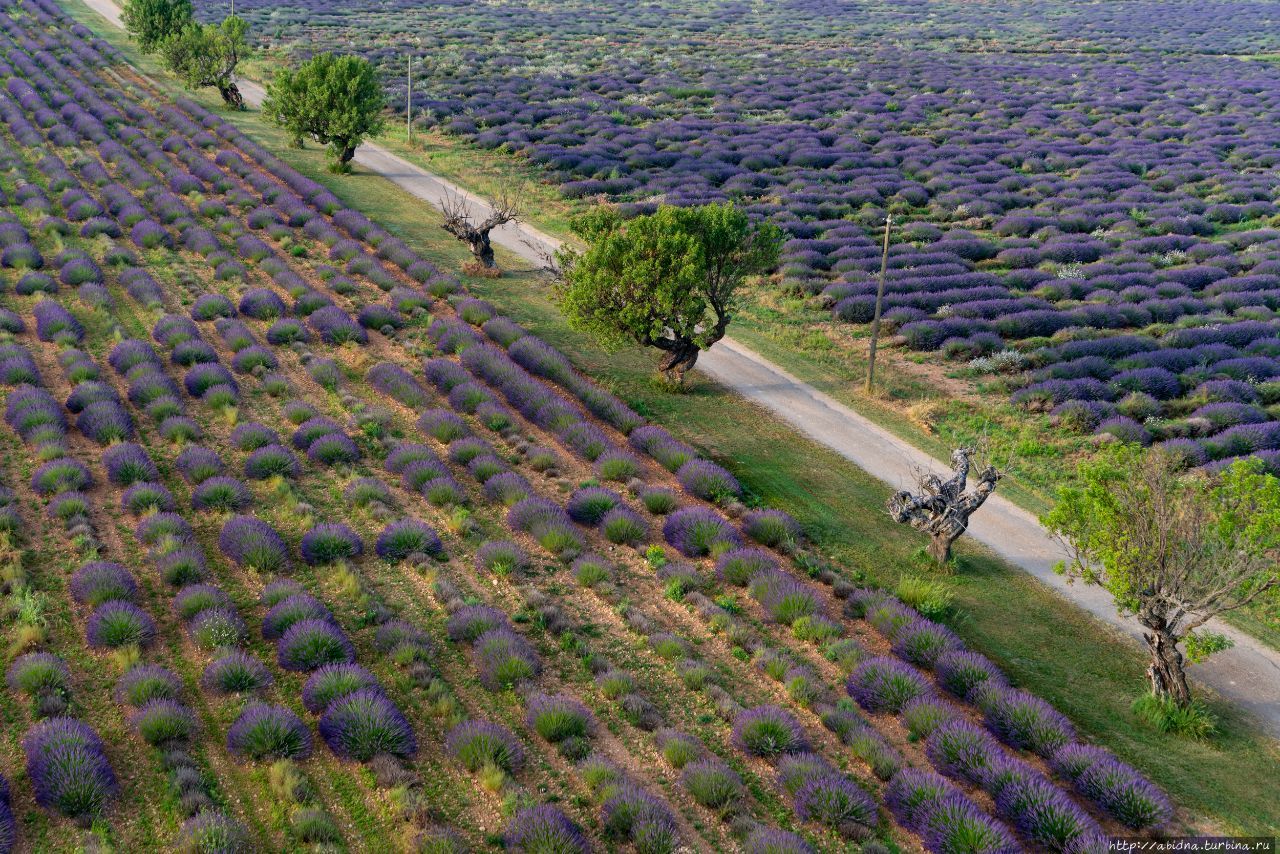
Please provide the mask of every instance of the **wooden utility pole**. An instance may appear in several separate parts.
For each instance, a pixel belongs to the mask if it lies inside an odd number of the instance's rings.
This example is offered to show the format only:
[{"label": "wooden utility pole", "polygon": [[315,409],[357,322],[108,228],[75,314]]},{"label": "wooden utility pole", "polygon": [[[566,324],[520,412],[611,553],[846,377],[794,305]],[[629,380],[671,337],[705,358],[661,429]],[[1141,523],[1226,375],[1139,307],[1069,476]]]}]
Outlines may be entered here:
[{"label": "wooden utility pole", "polygon": [[410,53],[408,57],[407,91],[406,104],[406,137],[408,146],[412,144],[412,54]]},{"label": "wooden utility pole", "polygon": [[873,391],[875,364],[880,327],[886,276],[891,224],[892,220],[891,215],[886,215],[882,255],[882,263],[878,283],[873,319],[871,329],[871,335],[866,383],[866,391],[869,395]]}]

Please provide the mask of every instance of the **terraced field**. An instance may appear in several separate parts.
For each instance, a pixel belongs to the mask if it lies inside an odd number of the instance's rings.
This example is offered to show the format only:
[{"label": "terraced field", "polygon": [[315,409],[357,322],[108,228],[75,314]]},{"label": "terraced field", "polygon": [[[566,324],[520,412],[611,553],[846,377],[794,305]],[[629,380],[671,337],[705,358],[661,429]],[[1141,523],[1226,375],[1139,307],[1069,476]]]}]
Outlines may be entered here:
[{"label": "terraced field", "polygon": [[869,849],[1106,851],[1105,835],[1213,828],[1213,821],[1181,811],[1135,769],[1081,740],[1066,717],[1017,687],[945,627],[817,557],[789,516],[744,503],[735,478],[576,372],[562,355],[499,314],[383,229],[192,101],[171,101],[47,0],[4,5],[0,46],[7,84],[0,96],[0,249],[5,419],[0,540],[10,655],[0,707],[0,850],[45,851],[104,844],[123,850],[484,850],[788,851]]}]

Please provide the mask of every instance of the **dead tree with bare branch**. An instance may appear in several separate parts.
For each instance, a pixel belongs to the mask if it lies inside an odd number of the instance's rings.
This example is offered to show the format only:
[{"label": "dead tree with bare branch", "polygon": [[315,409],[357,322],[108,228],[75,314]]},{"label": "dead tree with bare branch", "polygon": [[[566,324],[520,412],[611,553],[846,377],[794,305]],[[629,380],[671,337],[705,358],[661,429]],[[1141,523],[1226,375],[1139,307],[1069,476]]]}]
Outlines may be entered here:
[{"label": "dead tree with bare branch", "polygon": [[895,522],[907,523],[931,537],[928,553],[939,565],[950,561],[952,545],[967,529],[970,518],[994,491],[1002,474],[990,464],[978,475],[978,482],[972,491],[966,492],[974,449],[960,448],[951,454],[953,477],[944,481],[937,475],[931,473],[918,478],[918,494],[900,490],[889,499],[888,509]]},{"label": "dead tree with bare branch", "polygon": [[490,236],[493,229],[510,222],[516,222],[520,215],[520,200],[516,193],[504,187],[494,196],[486,200],[489,213],[481,221],[469,201],[460,194],[446,191],[442,207],[443,220],[441,228],[468,245],[476,263],[488,271],[498,271]]}]

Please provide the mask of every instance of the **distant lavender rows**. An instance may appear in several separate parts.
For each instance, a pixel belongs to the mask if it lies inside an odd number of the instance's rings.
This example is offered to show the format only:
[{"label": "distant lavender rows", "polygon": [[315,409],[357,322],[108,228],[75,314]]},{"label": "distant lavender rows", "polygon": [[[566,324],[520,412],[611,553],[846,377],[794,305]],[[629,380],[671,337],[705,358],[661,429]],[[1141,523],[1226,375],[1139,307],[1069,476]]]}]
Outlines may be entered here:
[{"label": "distant lavender rows", "polygon": [[[396,103],[403,101],[403,56],[416,51],[428,59],[466,45],[468,73],[455,75],[451,62],[424,61],[416,109],[483,148],[505,147],[546,168],[571,198],[609,196],[642,211],[657,197],[680,205],[729,198],[790,231],[782,271],[793,287],[829,299],[836,320],[865,324],[871,317],[879,258],[878,227],[888,209],[899,217],[890,259],[887,317],[909,346],[969,361],[1015,344],[1031,358],[1017,402],[1102,401],[1078,429],[1105,431],[1131,442],[1176,439],[1178,453],[1215,460],[1258,452],[1279,472],[1280,438],[1248,427],[1220,441],[1203,441],[1225,427],[1193,416],[1194,404],[1223,400],[1199,387],[1222,378],[1259,384],[1280,375],[1274,310],[1280,306],[1280,234],[1275,229],[1277,72],[1266,64],[1193,55],[1260,37],[1242,23],[1263,7],[1232,7],[1231,20],[1193,3],[1160,5],[1172,25],[1157,34],[1137,25],[1140,9],[1060,6],[1050,24],[1073,52],[1043,55],[964,6],[930,10],[930,44],[918,43],[908,21],[924,11],[913,5],[889,18],[837,4],[787,4],[786,13],[764,7],[706,19],[676,3],[635,9],[618,3],[513,14],[484,7],[391,5],[355,21],[349,11],[248,3],[243,11],[266,32],[283,33],[303,49],[350,41],[383,67]],[[1123,353],[1109,369],[1078,363],[1069,344],[1136,331],[1142,352]],[[1256,332],[1218,337],[1202,327],[1258,321]],[[1169,324],[1196,326],[1210,349],[1164,331]],[[960,45],[981,37],[983,51],[939,54],[944,35]],[[915,48],[888,52],[877,45],[889,33]],[[1110,376],[1148,369],[1167,371],[1152,379]],[[1019,46],[1007,53],[992,50],[992,39]],[[1097,44],[1113,45],[1118,53],[1088,53]],[[845,65],[873,55],[851,75]],[[1110,408],[1135,392],[1144,397]]]}]

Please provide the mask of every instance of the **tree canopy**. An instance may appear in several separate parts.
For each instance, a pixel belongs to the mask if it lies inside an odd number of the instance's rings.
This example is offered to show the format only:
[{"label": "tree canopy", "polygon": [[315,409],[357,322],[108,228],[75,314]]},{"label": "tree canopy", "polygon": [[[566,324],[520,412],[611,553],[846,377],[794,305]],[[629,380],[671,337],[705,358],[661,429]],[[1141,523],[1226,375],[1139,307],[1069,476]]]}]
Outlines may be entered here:
[{"label": "tree canopy", "polygon": [[601,206],[573,220],[573,231],[589,245],[583,253],[567,247],[557,252],[560,280],[557,299],[570,325],[593,335],[605,346],[618,347],[631,343],[654,347],[667,353],[659,369],[671,380],[681,382],[701,352],[724,337],[746,277],[766,272],[777,264],[782,233],[770,223],[752,224],[744,211],[727,202],[694,207],[660,206],[654,213],[625,220],[613,209]]},{"label": "tree canopy", "polygon": [[358,146],[365,137],[380,132],[383,126],[384,94],[376,71],[369,61],[361,57],[320,53],[294,69],[281,69],[269,86],[263,110],[269,118],[290,132],[296,145],[300,145],[307,136],[328,147],[335,160],[333,169],[345,172]]},{"label": "tree canopy", "polygon": [[160,48],[165,39],[180,33],[193,21],[193,8],[191,0],[125,0],[121,12],[121,17],[126,29],[144,53],[152,53]]},{"label": "tree canopy", "polygon": [[159,47],[166,65],[190,88],[215,87],[227,104],[238,109],[244,109],[243,99],[234,80],[234,73],[240,57],[246,50],[246,23],[238,16],[229,16],[219,25],[202,25],[192,20],[180,33],[167,37]]},{"label": "tree canopy", "polygon": [[1042,521],[1068,548],[1070,556],[1059,571],[1107,589],[1121,613],[1134,614],[1143,627],[1151,658],[1148,676],[1154,694],[1184,706],[1191,701],[1178,644],[1215,616],[1239,608],[1265,595],[1274,595],[1280,582],[1280,480],[1264,471],[1259,459],[1240,460],[1216,473],[1184,472],[1171,454],[1125,446],[1079,466],[1079,485],[1063,489],[1057,505]]}]

